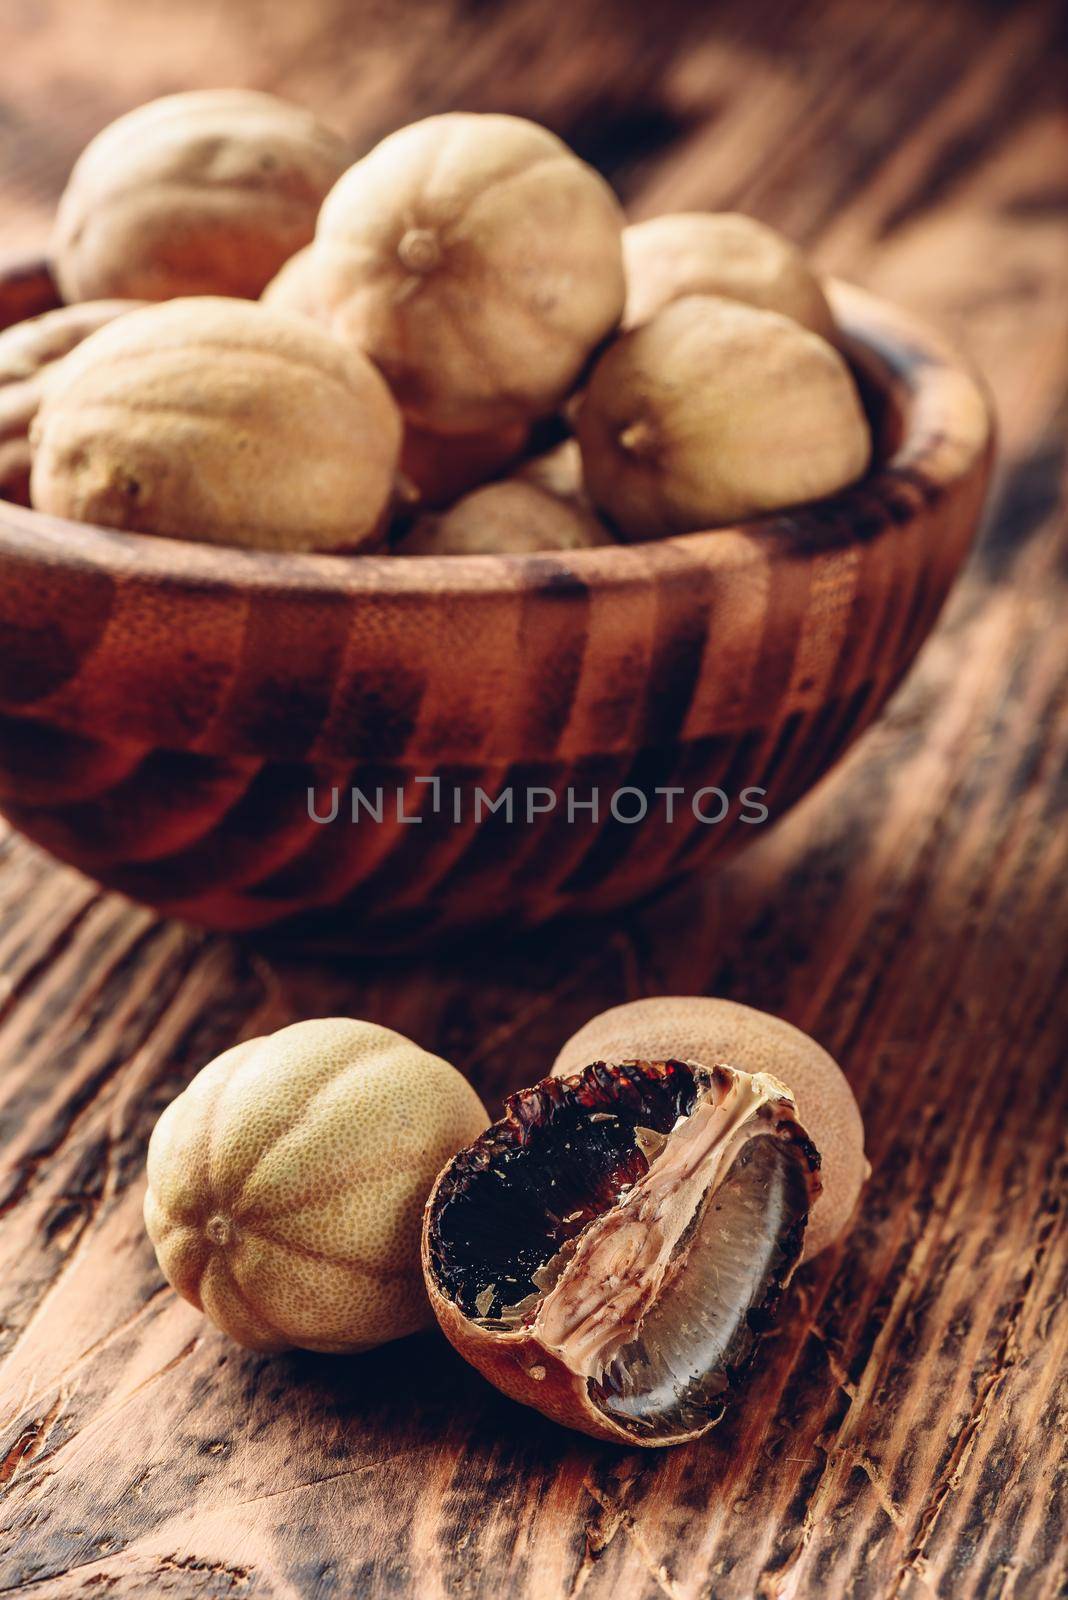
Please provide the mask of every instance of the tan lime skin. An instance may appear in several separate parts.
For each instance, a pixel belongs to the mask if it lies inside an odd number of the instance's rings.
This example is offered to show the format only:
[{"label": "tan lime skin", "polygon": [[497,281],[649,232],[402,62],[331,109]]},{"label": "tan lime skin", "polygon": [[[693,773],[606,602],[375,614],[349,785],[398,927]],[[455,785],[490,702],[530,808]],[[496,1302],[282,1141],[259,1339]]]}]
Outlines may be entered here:
[{"label": "tan lime skin", "polygon": [[781,234],[753,218],[737,213],[683,213],[658,216],[625,228],[623,242],[628,294],[623,326],[630,328],[644,323],[665,305],[688,294],[709,294],[740,301],[760,309],[774,311],[833,341],[836,333],[834,319],[821,285],[799,248]]},{"label": "tan lime skin", "polygon": [[156,301],[194,293],[256,297],[289,258],[312,238],[321,200],[352,159],[345,142],[304,109],[266,93],[244,89],[206,89],[166,96],[136,108],[101,130],[78,158],[59,204],[52,239],[52,256],[57,280],[66,301],[125,296]]},{"label": "tan lime skin", "polygon": [[513,479],[485,486],[466,495],[441,516],[423,516],[396,548],[401,555],[527,554],[548,551],[567,552],[614,543],[609,531],[589,510],[576,503],[558,497],[528,481]]},{"label": "tan lime skin", "polygon": [[548,130],[517,116],[451,113],[417,122],[392,134],[346,172],[323,204],[311,257],[320,278],[314,293],[337,337],[367,351],[385,373],[409,421],[449,435],[486,432],[550,413],[569,392],[593,349],[617,326],[623,309],[622,211],[607,183]]},{"label": "tan lime skin", "polygon": [[589,497],[626,539],[639,540],[721,526],[828,497],[856,481],[868,466],[872,442],[856,386],[846,362],[830,343],[788,318],[720,297],[692,295],[670,302],[647,322],[616,339],[597,362],[579,407],[576,427]]},{"label": "tan lime skin", "polygon": [[132,311],[91,335],[57,368],[31,428],[33,505],[55,515],[148,534],[271,550],[355,550],[379,542],[393,493],[402,432],[399,412],[381,376],[360,352],[345,348],[309,320],[238,299],[205,296],[174,300]]}]

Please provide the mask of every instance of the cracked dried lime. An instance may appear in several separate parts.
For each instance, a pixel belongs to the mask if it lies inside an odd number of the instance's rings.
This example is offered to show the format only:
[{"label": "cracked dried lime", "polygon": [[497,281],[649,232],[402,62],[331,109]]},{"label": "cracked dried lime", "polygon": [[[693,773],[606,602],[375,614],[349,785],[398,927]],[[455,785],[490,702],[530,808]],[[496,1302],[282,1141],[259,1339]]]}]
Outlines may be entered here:
[{"label": "cracked dried lime", "polygon": [[796,1101],[799,1115],[822,1156],[822,1191],[815,1204],[806,1237],[804,1255],[807,1260],[834,1241],[848,1225],[870,1169],[864,1154],[864,1127],[854,1094],[839,1065],[817,1041],[783,1019],[737,1002],[706,996],[656,996],[618,1005],[594,1017],[565,1043],[552,1069],[554,1075],[570,1075],[590,1061],[672,1056],[708,1065],[721,1060],[751,1073],[768,1072],[786,1084]]},{"label": "cracked dried lime", "polygon": [[427,1205],[423,1252],[430,1300],[444,1332],[465,1357],[507,1394],[580,1431],[622,1442],[653,1446],[693,1439],[718,1422],[799,1260],[809,1209],[819,1189],[819,1157],[784,1085],[772,1076],[670,1060],[630,1060],[610,1065],[600,1062],[511,1096],[503,1117],[449,1163]]}]

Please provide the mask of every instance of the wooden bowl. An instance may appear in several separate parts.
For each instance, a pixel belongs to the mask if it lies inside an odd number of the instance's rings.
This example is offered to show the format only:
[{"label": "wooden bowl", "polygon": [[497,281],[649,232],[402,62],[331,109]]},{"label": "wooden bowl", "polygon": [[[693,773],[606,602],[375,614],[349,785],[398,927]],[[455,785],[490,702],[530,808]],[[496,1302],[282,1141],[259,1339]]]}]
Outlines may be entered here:
[{"label": "wooden bowl", "polygon": [[[414,558],[269,555],[109,531],[0,505],[0,809],[27,836],[104,884],[165,911],[218,929],[252,929],[286,921],[370,948],[399,947],[479,922],[529,927],[561,913],[604,913],[760,835],[741,792],[758,787],[773,821],[812,786],[885,704],[933,624],[979,520],[990,470],[992,427],[984,391],[947,345],[916,319],[844,284],[833,298],[876,430],[878,464],[866,480],[832,500],[744,526],[562,556]],[[0,273],[0,326],[54,302],[45,267]],[[692,797],[715,786],[730,798],[724,821],[698,821]],[[476,788],[493,798],[510,785],[515,808],[474,817]],[[353,787],[383,812],[351,822]],[[336,786],[340,812],[330,824],[309,815],[309,789],[324,816]],[[578,802],[599,791],[601,815],[565,806],[569,786]],[[705,794],[697,807],[713,817],[723,802]]]}]

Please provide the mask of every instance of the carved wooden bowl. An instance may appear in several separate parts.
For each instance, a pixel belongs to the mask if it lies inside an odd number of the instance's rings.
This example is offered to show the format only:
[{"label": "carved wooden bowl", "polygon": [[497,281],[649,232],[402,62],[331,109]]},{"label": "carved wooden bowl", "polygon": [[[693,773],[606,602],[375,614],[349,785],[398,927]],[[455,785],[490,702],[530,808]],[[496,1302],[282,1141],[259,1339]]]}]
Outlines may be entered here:
[{"label": "carved wooden bowl", "polygon": [[[920,321],[843,285],[833,298],[877,433],[877,465],[865,481],[832,500],[745,526],[563,556],[414,558],[268,555],[107,531],[0,504],[0,810],[29,837],[106,885],[167,912],[217,928],[243,931],[285,921],[369,948],[398,947],[482,922],[528,927],[558,914],[612,910],[760,835],[741,791],[760,788],[772,822],[812,786],[881,709],[936,619],[980,517],[991,461],[991,421],[983,392],[961,361]],[[45,268],[0,274],[0,325],[55,303]],[[698,820],[694,797],[717,788],[731,803],[723,821]],[[511,787],[514,808],[474,818],[477,788],[494,800]],[[569,787],[579,803],[598,790],[601,815],[566,806]],[[702,817],[715,817],[723,802],[710,792],[696,800]],[[354,786],[383,816],[350,806]]]}]

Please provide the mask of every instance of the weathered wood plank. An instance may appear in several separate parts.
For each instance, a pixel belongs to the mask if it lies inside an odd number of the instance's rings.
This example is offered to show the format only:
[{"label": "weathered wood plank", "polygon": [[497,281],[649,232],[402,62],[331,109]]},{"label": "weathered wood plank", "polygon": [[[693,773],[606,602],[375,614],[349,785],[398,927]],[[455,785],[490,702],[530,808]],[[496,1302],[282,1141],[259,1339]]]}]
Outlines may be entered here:
[{"label": "weathered wood plank", "polygon": [[[95,127],[136,100],[193,82],[258,82],[319,106],[358,141],[441,106],[507,107],[545,118],[607,168],[638,215],[669,207],[739,204],[804,237],[822,263],[955,326],[984,366],[1000,406],[1005,455],[1000,506],[944,621],[886,717],[800,811],[727,870],[613,922],[507,946],[463,945],[433,960],[358,964],[218,940],[122,905],[10,838],[0,844],[0,1131],[6,1152],[0,1209],[0,1593],[162,1595],[636,1597],[1052,1597],[1065,1579],[1065,1046],[1068,1039],[1068,671],[1064,510],[1065,325],[1064,52],[1055,5],[857,4],[635,5],[418,5],[407,16],[337,3],[250,12],[196,2],[183,8],[47,1],[0,25],[9,72],[0,96],[0,196],[12,243],[38,243],[70,160]],[[235,1040],[309,1014],[348,1010],[405,1030],[466,1068],[489,1102],[544,1071],[562,1040],[593,1012],[630,995],[674,990],[719,992],[781,1012],[817,1034],[845,1063],[865,1110],[874,1175],[843,1247],[803,1271],[744,1402],[702,1445],[650,1455],[591,1445],[509,1405],[430,1334],[357,1360],[255,1359],[235,1349],[163,1287],[139,1221],[144,1145],[158,1111],[205,1059]]]}]

